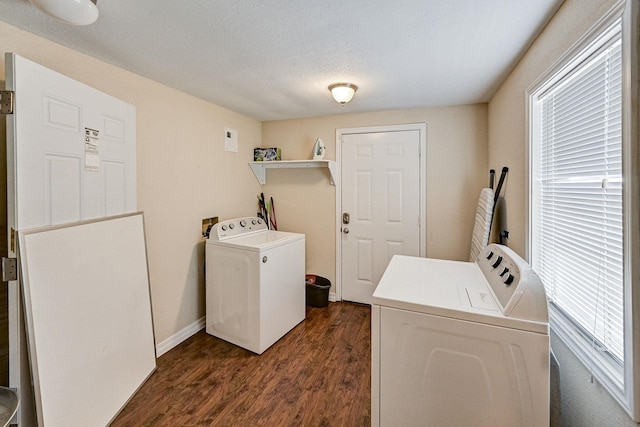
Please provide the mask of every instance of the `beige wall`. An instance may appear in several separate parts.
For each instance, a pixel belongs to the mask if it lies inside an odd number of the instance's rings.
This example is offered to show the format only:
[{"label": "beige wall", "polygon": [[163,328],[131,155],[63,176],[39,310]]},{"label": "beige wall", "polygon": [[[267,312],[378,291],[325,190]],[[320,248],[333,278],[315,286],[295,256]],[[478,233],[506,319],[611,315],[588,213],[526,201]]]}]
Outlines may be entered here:
[{"label": "beige wall", "polygon": [[[567,0],[489,103],[489,165],[497,169],[503,165],[511,168],[506,186],[507,222],[510,233],[509,246],[519,253],[525,255],[526,212],[525,208],[526,188],[525,152],[527,145],[526,136],[526,90],[615,4],[616,0]],[[552,344],[560,366],[562,410],[562,426],[594,427],[604,425],[635,426],[631,419],[598,383],[589,381],[589,372],[553,333]]]},{"label": "beige wall", "polygon": [[[319,136],[327,146],[326,158],[336,160],[335,129],[413,123],[427,123],[427,162],[426,217],[427,257],[467,260],[477,201],[481,188],[488,184],[487,157],[487,104],[452,107],[416,109],[357,114],[349,114],[294,120],[263,122],[262,142],[264,147],[282,147],[283,160],[311,159],[313,143]],[[335,187],[329,184],[328,171],[321,169],[295,169],[289,170],[268,170],[267,183],[263,188],[266,196],[273,196],[276,205],[278,224],[281,229],[305,233],[307,241],[307,271],[327,277],[335,284]]]},{"label": "beige wall", "polygon": [[526,189],[526,112],[526,90],[601,17],[610,9],[616,0],[567,0],[494,96],[489,104],[489,166],[499,171],[504,166],[509,167],[509,174],[503,190],[507,208],[507,227],[510,232],[508,245],[521,255],[525,256],[526,213],[525,209]]},{"label": "beige wall", "polygon": [[[134,105],[137,110],[138,209],[145,211],[145,216],[156,342],[161,343],[204,316],[204,286],[202,272],[204,245],[200,237],[201,218],[218,215],[221,219],[254,214],[256,210],[256,196],[261,191],[275,198],[280,229],[305,233],[307,237],[307,270],[327,277],[335,283],[335,188],[329,184],[328,172],[324,170],[267,171],[267,185],[260,187],[247,165],[255,146],[277,146],[283,148],[285,159],[310,159],[313,142],[319,136],[328,144],[327,158],[335,159],[335,130],[341,128],[427,122],[427,255],[438,258],[467,259],[475,205],[479,191],[487,182],[487,105],[477,105],[339,115],[309,119],[261,123],[54,43],[0,22],[0,51],[16,53]],[[228,153],[223,150],[223,127],[238,128],[240,153]],[[4,57],[1,58],[0,80],[4,80]]]},{"label": "beige wall", "polygon": [[[138,209],[144,211],[156,342],[160,343],[204,316],[204,282],[202,273],[204,245],[201,235],[201,219],[213,216],[228,218],[255,214],[255,200],[251,197],[258,192],[259,186],[247,164],[252,158],[252,147],[260,145],[262,123],[180,92],[135,74],[113,66],[0,22],[0,52],[13,52],[134,105],[137,110],[137,173]],[[240,153],[224,152],[224,127],[238,129]],[[4,81],[4,54],[0,60],[0,80]]]}]

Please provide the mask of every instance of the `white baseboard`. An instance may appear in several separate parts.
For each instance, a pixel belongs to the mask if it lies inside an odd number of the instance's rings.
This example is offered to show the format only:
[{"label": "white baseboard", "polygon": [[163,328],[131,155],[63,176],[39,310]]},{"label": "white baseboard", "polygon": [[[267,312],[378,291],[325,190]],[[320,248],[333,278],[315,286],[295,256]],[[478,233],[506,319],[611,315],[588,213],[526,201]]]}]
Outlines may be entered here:
[{"label": "white baseboard", "polygon": [[205,328],[205,317],[202,317],[195,322],[179,331],[175,334],[164,340],[156,345],[156,351],[157,357],[159,357],[187,339],[204,328]]},{"label": "white baseboard", "polygon": [[[179,331],[156,345],[156,351],[157,357],[159,357],[184,341],[196,333],[205,328],[205,317],[203,317]],[[336,296],[335,292],[330,292],[328,298],[329,301],[336,302]]]}]

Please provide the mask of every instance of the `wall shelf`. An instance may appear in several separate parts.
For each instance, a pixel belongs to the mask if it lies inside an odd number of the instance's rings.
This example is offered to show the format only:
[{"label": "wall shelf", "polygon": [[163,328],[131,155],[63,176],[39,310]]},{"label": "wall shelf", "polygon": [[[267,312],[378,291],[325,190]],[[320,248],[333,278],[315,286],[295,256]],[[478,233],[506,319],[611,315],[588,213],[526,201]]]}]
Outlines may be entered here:
[{"label": "wall shelf", "polygon": [[332,185],[335,185],[336,162],[331,160],[280,160],[282,161],[249,162],[249,165],[260,184],[262,185],[266,184],[266,169],[285,168],[328,168],[330,175],[330,181]]}]

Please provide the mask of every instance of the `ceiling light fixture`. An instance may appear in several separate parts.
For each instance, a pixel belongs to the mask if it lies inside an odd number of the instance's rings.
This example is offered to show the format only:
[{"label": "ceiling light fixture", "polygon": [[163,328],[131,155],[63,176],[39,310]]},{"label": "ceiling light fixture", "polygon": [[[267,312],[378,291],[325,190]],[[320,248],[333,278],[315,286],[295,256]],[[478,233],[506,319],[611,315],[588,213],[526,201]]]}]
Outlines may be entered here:
[{"label": "ceiling light fixture", "polygon": [[343,105],[349,102],[353,97],[355,93],[358,88],[355,84],[347,83],[335,83],[328,87],[335,101]]},{"label": "ceiling light fixture", "polygon": [[66,23],[74,25],[88,25],[93,23],[98,19],[99,13],[97,6],[96,7],[97,0],[28,0],[36,7],[49,15]]}]

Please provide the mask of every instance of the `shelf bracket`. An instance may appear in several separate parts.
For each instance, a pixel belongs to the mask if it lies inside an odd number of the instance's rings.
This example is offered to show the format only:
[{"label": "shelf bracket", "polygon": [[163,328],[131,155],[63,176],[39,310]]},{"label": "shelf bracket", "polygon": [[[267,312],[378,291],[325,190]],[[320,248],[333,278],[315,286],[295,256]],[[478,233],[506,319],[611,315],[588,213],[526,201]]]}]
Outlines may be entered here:
[{"label": "shelf bracket", "polygon": [[334,161],[329,161],[327,165],[330,175],[330,183],[335,186],[336,185],[335,181],[336,171],[336,162]]},{"label": "shelf bracket", "polygon": [[256,178],[261,185],[267,184],[266,183],[266,169],[261,165],[257,165],[253,163],[248,163],[251,168]]}]

